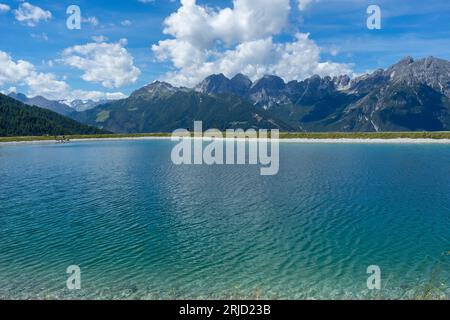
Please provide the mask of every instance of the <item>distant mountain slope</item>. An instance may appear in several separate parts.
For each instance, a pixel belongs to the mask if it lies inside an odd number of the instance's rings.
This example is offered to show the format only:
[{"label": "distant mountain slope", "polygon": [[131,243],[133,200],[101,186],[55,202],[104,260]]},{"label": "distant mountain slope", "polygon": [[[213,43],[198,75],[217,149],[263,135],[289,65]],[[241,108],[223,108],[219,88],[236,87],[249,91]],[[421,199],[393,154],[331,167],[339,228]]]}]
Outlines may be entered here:
[{"label": "distant mountain slope", "polygon": [[0,94],[0,136],[22,136],[59,135],[84,134],[94,134],[105,133],[105,131],[96,128],[81,124],[71,119],[67,118],[49,110],[44,109],[37,107],[26,105],[10,97]]},{"label": "distant mountain slope", "polygon": [[180,128],[192,128],[194,121],[203,120],[205,129],[214,128],[223,130],[234,128],[277,128],[284,131],[292,131],[294,128],[259,108],[234,95],[208,95],[183,88],[176,88],[167,83],[156,82],[134,92],[128,99],[105,104],[88,111],[73,115],[77,120],[90,125],[94,125],[107,130],[119,133],[160,132],[171,132]]},{"label": "distant mountain slope", "polygon": [[99,105],[104,104],[109,102],[109,100],[102,100],[98,101],[90,100],[82,100],[78,99],[70,102],[66,102],[71,106],[72,111],[81,112],[92,109]]},{"label": "distant mountain slope", "polygon": [[116,132],[153,132],[172,131],[179,128],[191,127],[194,120],[202,120],[207,128],[276,128],[291,131],[325,132],[330,131],[347,132],[402,131],[450,131],[450,62],[438,58],[430,57],[416,61],[409,56],[386,70],[380,70],[352,79],[345,75],[333,78],[316,76],[300,81],[291,81],[287,83],[277,76],[268,75],[254,82],[240,73],[230,80],[222,74],[209,76],[193,89],[174,87],[167,83],[157,82],[136,91],[127,99],[102,105],[83,113],[72,115],[77,120]]},{"label": "distant mountain slope", "polygon": [[20,93],[10,93],[8,96],[30,106],[35,106],[53,111],[62,115],[67,116],[74,112],[75,110],[71,108],[67,105],[56,101],[49,100],[41,96],[37,96],[33,98],[29,98],[25,95]]},{"label": "distant mountain slope", "polygon": [[21,93],[10,93],[8,96],[26,104],[31,106],[35,106],[53,111],[60,114],[65,116],[69,116],[73,113],[77,112],[81,112],[95,108],[96,106],[110,102],[110,100],[102,100],[98,101],[90,100],[83,100],[79,99],[71,101],[60,101],[50,100],[45,98],[41,96],[37,96],[33,98],[29,98],[25,95]]}]

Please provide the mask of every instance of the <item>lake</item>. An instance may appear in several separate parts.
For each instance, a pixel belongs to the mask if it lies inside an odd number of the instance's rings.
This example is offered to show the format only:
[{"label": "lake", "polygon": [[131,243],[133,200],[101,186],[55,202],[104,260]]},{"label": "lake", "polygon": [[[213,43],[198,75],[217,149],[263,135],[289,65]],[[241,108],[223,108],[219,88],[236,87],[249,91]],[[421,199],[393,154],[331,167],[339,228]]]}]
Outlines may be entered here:
[{"label": "lake", "polygon": [[[17,299],[33,298],[54,299],[131,299],[238,298],[305,299],[368,299],[450,298],[450,145],[354,144],[310,144],[280,143],[280,172],[274,176],[260,176],[260,166],[227,165],[223,166],[174,166],[169,156],[175,143],[165,140],[91,141],[64,144],[0,145],[0,298]],[[66,287],[66,270],[71,264],[81,267],[81,290],[70,291]],[[367,268],[372,265],[380,266],[381,274],[381,290],[369,290]]]}]

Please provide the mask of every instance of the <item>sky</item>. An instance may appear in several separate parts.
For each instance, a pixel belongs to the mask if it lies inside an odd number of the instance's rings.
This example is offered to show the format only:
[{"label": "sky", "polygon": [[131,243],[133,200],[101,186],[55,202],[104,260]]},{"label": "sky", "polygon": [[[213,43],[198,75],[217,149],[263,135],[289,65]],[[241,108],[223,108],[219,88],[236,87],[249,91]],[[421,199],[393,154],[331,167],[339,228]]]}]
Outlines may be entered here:
[{"label": "sky", "polygon": [[[317,73],[321,76],[347,74],[355,76],[381,68],[386,68],[408,55],[417,59],[432,56],[450,60],[450,1],[442,0],[236,0],[76,0],[68,1],[0,0],[0,92],[21,92],[31,96],[41,95],[49,99],[70,101],[76,99],[116,99],[125,97],[135,90],[156,80],[166,81],[178,86],[192,87],[208,75],[222,73],[229,77],[241,72],[255,80],[267,74],[276,74],[286,81],[302,80]],[[369,5],[378,5],[381,13],[381,29],[369,29],[367,25]],[[66,22],[73,17],[67,10],[72,4],[80,8],[80,29],[69,29]]]}]

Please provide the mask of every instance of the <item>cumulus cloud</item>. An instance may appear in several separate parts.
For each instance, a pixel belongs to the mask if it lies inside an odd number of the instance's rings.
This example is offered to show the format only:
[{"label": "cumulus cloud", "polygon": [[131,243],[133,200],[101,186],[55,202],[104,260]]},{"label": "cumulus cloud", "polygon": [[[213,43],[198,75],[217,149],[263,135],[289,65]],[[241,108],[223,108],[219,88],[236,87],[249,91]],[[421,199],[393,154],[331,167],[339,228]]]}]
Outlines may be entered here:
[{"label": "cumulus cloud", "polygon": [[257,2],[250,0],[234,0],[233,7],[217,10],[196,4],[196,0],[182,0],[180,8],[165,20],[164,33],[174,38],[163,40],[152,46],[152,50],[159,61],[170,61],[176,70],[166,74],[163,79],[176,85],[193,86],[207,76],[214,73],[223,73],[227,76],[231,77],[238,73],[243,73],[255,80],[266,74],[275,74],[287,80],[300,80],[315,74],[323,75],[337,75],[351,72],[351,65],[328,62],[322,62],[320,57],[321,49],[307,34],[299,32],[293,35],[291,42],[276,43],[273,38],[283,32],[287,22],[290,9],[289,0],[262,0]]},{"label": "cumulus cloud", "polygon": [[216,11],[207,7],[197,5],[195,0],[181,0],[181,6],[178,11],[170,15],[165,21],[164,33],[171,35],[179,40],[188,42],[203,49],[208,48],[218,40],[229,46],[241,42],[255,40],[279,33],[286,24],[288,15],[290,10],[290,0],[235,0],[232,8],[227,8]]},{"label": "cumulus cloud", "polygon": [[3,12],[7,12],[11,10],[9,9],[11,9],[9,5],[1,3],[0,4],[0,13]]},{"label": "cumulus cloud", "polygon": [[28,93],[32,96],[40,95],[46,97],[50,97],[53,99],[61,98],[61,93],[70,92],[70,87],[65,81],[59,80],[57,78],[54,74],[50,73],[40,73],[33,71],[24,81],[29,88]]},{"label": "cumulus cloud", "polygon": [[124,47],[127,43],[126,39],[123,39],[116,43],[97,42],[74,46],[66,49],[63,52],[61,61],[65,64],[83,71],[82,79],[89,82],[100,83],[107,88],[118,88],[128,84],[135,83],[140,75],[140,70],[134,66],[134,60],[131,54]]},{"label": "cumulus cloud", "polygon": [[25,3],[21,3],[18,9],[14,11],[15,18],[20,22],[32,27],[36,26],[40,21],[45,21],[51,19],[52,15],[50,11],[44,10],[42,8],[33,5],[27,2],[23,2]]},{"label": "cumulus cloud", "polygon": [[30,73],[34,71],[34,66],[30,63],[23,60],[19,60],[15,63],[11,58],[6,52],[0,51],[0,87],[8,83],[17,83],[23,81]]},{"label": "cumulus cloud", "polygon": [[117,99],[125,98],[125,95],[119,92],[109,93],[97,91],[74,90],[64,81],[57,78],[54,74],[38,72],[33,64],[27,61],[21,60],[14,61],[10,55],[0,50],[0,87],[6,85],[15,85],[27,87],[27,95],[32,97],[38,95],[54,100],[61,100],[72,101],[78,99],[86,100]]}]

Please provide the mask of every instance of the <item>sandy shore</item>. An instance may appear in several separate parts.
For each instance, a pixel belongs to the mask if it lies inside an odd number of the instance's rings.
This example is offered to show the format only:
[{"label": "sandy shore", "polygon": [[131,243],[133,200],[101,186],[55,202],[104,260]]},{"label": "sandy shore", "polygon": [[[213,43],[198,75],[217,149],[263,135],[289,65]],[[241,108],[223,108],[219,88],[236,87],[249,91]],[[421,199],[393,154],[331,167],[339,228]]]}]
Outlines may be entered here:
[{"label": "sandy shore", "polygon": [[[384,139],[366,139],[352,138],[330,139],[306,139],[290,138],[277,140],[281,143],[315,144],[450,144],[450,139],[418,139],[406,138]],[[67,143],[76,142],[85,142],[108,141],[122,141],[145,140],[171,140],[171,137],[125,137],[121,138],[99,138],[77,139],[73,139]],[[37,140],[34,141],[0,142],[0,146],[5,145],[50,144],[62,144],[54,140]],[[237,139],[238,141],[242,141],[244,139]],[[195,140],[200,138],[191,138]]]},{"label": "sandy shore", "polygon": [[359,139],[357,138],[353,139],[347,138],[345,139],[286,139],[280,140],[283,144],[284,142],[289,143],[314,144],[320,143],[323,144],[450,144],[450,139],[412,139],[408,138],[386,139]]}]

